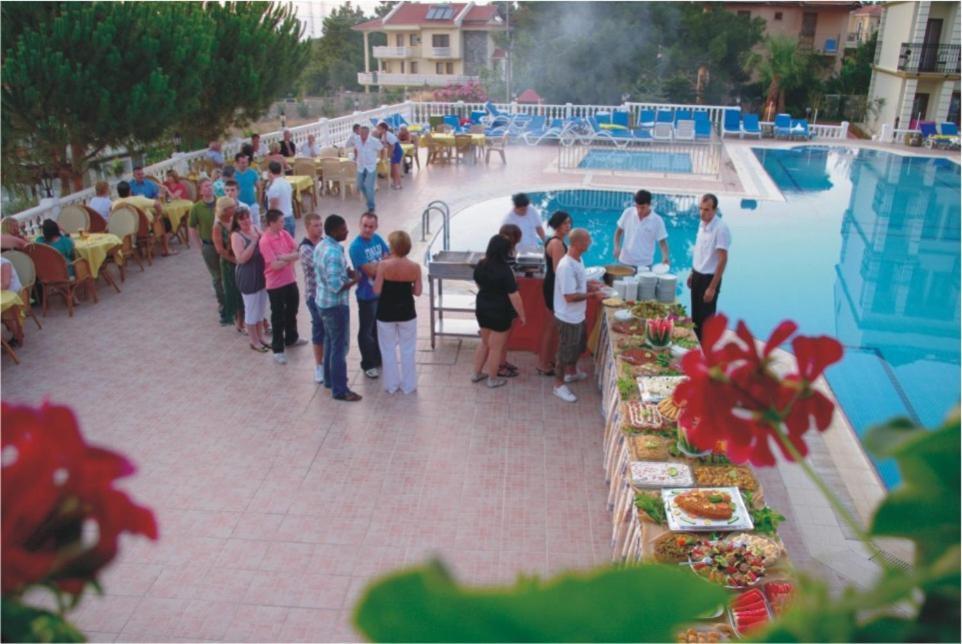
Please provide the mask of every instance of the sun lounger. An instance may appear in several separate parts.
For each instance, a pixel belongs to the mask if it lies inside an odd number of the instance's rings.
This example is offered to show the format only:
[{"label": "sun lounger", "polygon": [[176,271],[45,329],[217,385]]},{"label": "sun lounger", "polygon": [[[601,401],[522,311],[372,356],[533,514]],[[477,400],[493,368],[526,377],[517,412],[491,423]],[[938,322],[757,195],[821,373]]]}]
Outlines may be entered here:
[{"label": "sun lounger", "polygon": [[689,109],[679,109],[674,112],[674,119],[675,123],[685,120],[693,120],[692,111]]},{"label": "sun lounger", "polygon": [[640,111],[637,126],[639,128],[646,129],[650,129],[654,127],[656,118],[655,117],[655,110],[643,110]]},{"label": "sun lounger", "polygon": [[671,142],[673,135],[673,128],[671,123],[661,122],[656,122],[656,123],[652,131],[652,139],[655,141]]},{"label": "sun lounger", "polygon": [[696,140],[710,140],[712,137],[712,125],[708,113],[704,111],[696,111],[694,114],[694,120],[695,136]]},{"label": "sun lounger", "polygon": [[745,114],[742,118],[741,131],[742,135],[748,137],[752,136],[760,138],[762,134],[759,122],[759,118],[757,114]]},{"label": "sun lounger", "polygon": [[791,122],[790,135],[792,139],[796,138],[806,140],[811,139],[811,135],[808,122],[806,119],[793,119]]},{"label": "sun lounger", "polygon": [[694,120],[678,120],[675,125],[673,136],[676,141],[695,141],[695,124]]},{"label": "sun lounger", "polygon": [[722,137],[727,136],[736,136],[741,137],[741,129],[740,122],[741,118],[739,109],[725,109],[724,114],[722,132]]},{"label": "sun lounger", "polygon": [[792,120],[790,114],[782,113],[776,115],[774,122],[773,130],[775,138],[790,138],[791,134]]},{"label": "sun lounger", "polygon": [[674,117],[672,111],[668,110],[658,110],[656,113],[656,123],[665,123],[672,124],[674,121]]}]

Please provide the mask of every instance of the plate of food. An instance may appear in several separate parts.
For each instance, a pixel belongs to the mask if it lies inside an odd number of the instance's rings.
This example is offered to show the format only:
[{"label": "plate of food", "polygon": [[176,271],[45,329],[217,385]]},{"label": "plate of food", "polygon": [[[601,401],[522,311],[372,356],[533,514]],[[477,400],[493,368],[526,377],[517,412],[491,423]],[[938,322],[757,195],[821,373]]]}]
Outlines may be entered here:
[{"label": "plate of food", "polygon": [[659,429],[665,424],[655,405],[641,403],[637,401],[630,401],[626,403],[626,417],[629,424],[633,427],[641,429]]},{"label": "plate of food", "polygon": [[621,297],[616,296],[614,297],[608,297],[602,300],[602,304],[609,307],[622,307],[625,303]]},{"label": "plate of food", "polygon": [[686,378],[682,376],[655,376],[653,377],[642,377],[637,379],[641,397],[644,402],[658,402],[671,396],[678,384],[684,381]]},{"label": "plate of food", "polygon": [[[613,316],[617,321],[622,322],[628,322],[634,319],[629,309],[620,309],[614,312]],[[616,332],[622,332],[616,330]]]},{"label": "plate of food", "polygon": [[737,487],[715,487],[713,488],[682,488],[662,489],[662,495],[665,505],[669,528],[673,531],[749,531],[754,528],[751,516]]},{"label": "plate of food", "polygon": [[669,437],[650,434],[645,434],[641,435],[628,436],[630,456],[633,460],[658,461],[667,461],[671,456],[671,446],[675,443],[673,439]]},{"label": "plate of food", "polygon": [[740,594],[732,601],[729,613],[731,625],[740,636],[746,635],[751,631],[764,626],[771,620],[770,608],[763,593],[758,588],[752,588]]},{"label": "plate of food", "polygon": [[647,488],[661,488],[670,486],[677,487],[689,487],[694,484],[689,466],[683,463],[669,462],[638,461],[629,463],[630,480],[633,486]]},{"label": "plate of food", "polygon": [[652,544],[654,560],[659,563],[670,564],[684,564],[688,562],[691,548],[701,542],[703,537],[695,533],[684,533],[666,532],[657,537]]},{"label": "plate of food", "polygon": [[754,492],[759,488],[758,482],[750,468],[746,466],[733,464],[721,465],[700,464],[695,466],[693,471],[697,485],[704,487],[735,486],[744,491]]},{"label": "plate of food", "polygon": [[689,627],[677,634],[676,641],[682,643],[689,643],[693,644],[702,643],[714,643],[730,641],[733,638],[734,634],[729,625],[724,623],[720,623],[707,626],[695,626]]},{"label": "plate of food", "polygon": [[777,539],[764,535],[753,533],[735,533],[727,536],[721,541],[724,543],[729,543],[746,547],[762,558],[764,565],[768,568],[772,567],[782,556],[785,552],[783,544]]},{"label": "plate of food", "polygon": [[711,581],[732,589],[750,588],[762,582],[766,568],[761,558],[746,547],[728,543],[707,540],[695,545],[690,549],[689,563],[693,572]]}]

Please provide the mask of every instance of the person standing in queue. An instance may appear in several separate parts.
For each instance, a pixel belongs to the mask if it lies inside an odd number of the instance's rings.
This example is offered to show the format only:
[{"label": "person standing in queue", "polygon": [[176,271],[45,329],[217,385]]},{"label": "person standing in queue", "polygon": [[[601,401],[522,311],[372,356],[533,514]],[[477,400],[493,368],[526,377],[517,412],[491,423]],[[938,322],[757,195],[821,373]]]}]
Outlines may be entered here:
[{"label": "person standing in queue", "polygon": [[382,361],[377,336],[376,318],[378,306],[378,295],[373,288],[373,281],[376,276],[377,264],[390,253],[389,247],[376,232],[378,225],[378,216],[372,212],[365,212],[360,219],[360,234],[352,242],[349,249],[350,259],[358,278],[356,293],[358,308],[358,331],[357,340],[361,358],[361,369],[368,378],[379,378]]},{"label": "person standing in queue", "polygon": [[568,247],[564,240],[571,230],[573,224],[571,216],[565,211],[556,211],[547,222],[554,234],[545,243],[545,275],[543,285],[543,294],[545,305],[549,312],[545,318],[541,338],[541,344],[539,354],[539,363],[536,369],[537,373],[543,376],[554,376],[553,360],[558,348],[558,331],[554,319],[554,291],[557,267],[562,258],[568,253]]},{"label": "person standing in queue", "polygon": [[639,270],[649,270],[654,263],[655,243],[659,245],[661,252],[661,263],[668,267],[670,261],[666,228],[662,217],[653,211],[651,207],[652,194],[646,190],[639,190],[634,197],[635,205],[624,210],[618,221],[614,239],[614,257],[619,263],[632,266]]},{"label": "person standing in queue", "polygon": [[566,402],[576,402],[577,398],[567,385],[587,379],[587,374],[577,369],[578,360],[585,351],[587,342],[586,322],[587,300],[591,297],[602,298],[603,294],[594,282],[589,285],[584,265],[581,258],[591,244],[591,237],[587,230],[579,228],[572,230],[569,236],[570,246],[566,254],[558,263],[555,277],[554,294],[554,320],[558,330],[559,341],[555,369],[555,383],[552,394]]},{"label": "person standing in queue", "polygon": [[513,209],[505,215],[501,225],[512,224],[520,228],[522,235],[521,241],[517,245],[516,252],[537,252],[539,248],[539,242],[544,242],[546,237],[541,219],[541,214],[538,209],[530,205],[529,196],[521,192],[512,196]]},{"label": "person standing in queue", "polygon": [[517,316],[523,325],[526,321],[524,306],[520,296],[514,274],[508,263],[508,258],[512,243],[502,235],[495,235],[490,239],[485,256],[474,270],[474,280],[479,288],[476,298],[476,317],[480,327],[481,343],[475,352],[472,381],[476,383],[486,379],[489,389],[506,385],[506,379],[499,376],[499,368],[513,320]]},{"label": "person standing in queue", "polygon": [[192,207],[189,217],[189,229],[196,246],[200,248],[202,257],[211,279],[217,303],[221,326],[229,326],[233,321],[229,315],[225,315],[225,296],[221,272],[220,257],[214,243],[212,233],[215,220],[215,199],[210,179],[202,179],[199,184],[200,200]]},{"label": "person standing in queue", "polygon": [[305,303],[311,316],[312,342],[315,361],[314,382],[318,384],[324,384],[323,352],[324,340],[324,331],[323,322],[315,302],[317,288],[316,275],[314,267],[314,251],[323,238],[323,225],[321,216],[316,213],[309,213],[304,216],[305,237],[299,244],[298,251],[304,275],[304,281]]},{"label": "person standing in queue", "polygon": [[696,334],[700,342],[702,335],[702,326],[705,320],[716,312],[723,274],[727,265],[728,253],[731,243],[731,234],[728,227],[719,217],[717,213],[718,200],[714,194],[706,193],[700,201],[700,222],[693,252],[692,270],[686,283],[691,290],[691,314]]},{"label": "person standing in queue", "polygon": [[306,340],[299,337],[297,326],[297,315],[299,299],[295,267],[299,259],[299,254],[294,240],[285,228],[284,213],[274,208],[267,210],[266,219],[266,229],[259,240],[259,249],[264,261],[266,289],[271,308],[272,346],[274,361],[281,365],[288,364],[284,348],[306,344]]},{"label": "person standing in queue", "polygon": [[348,388],[346,360],[349,338],[349,315],[348,292],[358,282],[354,271],[348,268],[342,244],[348,236],[348,228],[344,218],[332,213],[324,222],[324,236],[314,249],[314,261],[317,289],[315,304],[320,313],[324,329],[323,378],[325,386],[331,389],[333,399],[351,402],[361,401],[362,397]]}]

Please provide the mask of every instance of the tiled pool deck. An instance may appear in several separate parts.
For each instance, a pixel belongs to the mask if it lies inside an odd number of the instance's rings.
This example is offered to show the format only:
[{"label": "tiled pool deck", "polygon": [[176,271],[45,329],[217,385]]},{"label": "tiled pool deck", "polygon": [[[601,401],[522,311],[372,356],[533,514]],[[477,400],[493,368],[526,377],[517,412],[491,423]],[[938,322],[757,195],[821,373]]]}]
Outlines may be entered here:
[{"label": "tiled pool deck", "polygon": [[[610,525],[602,466],[600,400],[592,384],[577,385],[580,403],[570,406],[551,396],[550,381],[534,374],[534,356],[512,354],[523,373],[503,389],[491,390],[468,383],[474,341],[445,340],[429,351],[426,296],[419,303],[418,394],[390,397],[359,373],[355,341],[348,357],[352,386],[365,397],[359,404],[338,403],[313,383],[310,347],[292,350],[286,367],[248,349],[246,338],[218,325],[209,280],[196,247],[139,272],[133,268],[120,295],[101,287],[99,305],[81,304],[72,320],[55,302],[40,332],[28,321],[20,366],[3,357],[3,400],[36,403],[48,398],[75,408],[88,439],[127,453],[140,467],[127,486],[138,500],[156,509],[161,531],[160,543],[129,540],[103,580],[105,597],[88,597],[75,615],[76,623],[95,641],[319,641],[356,639],[349,622],[352,606],[370,577],[438,552],[462,579],[479,583],[510,581],[520,572],[549,573],[570,567],[588,567],[609,561]],[[551,171],[554,148],[509,147],[508,164],[435,166],[412,171],[401,191],[378,191],[382,234],[398,228],[414,231],[425,203],[442,198],[456,211],[481,199],[544,186],[583,185],[593,180]],[[792,465],[760,472],[769,502],[789,517],[782,534],[796,565],[833,581],[864,583],[875,570],[846,536],[829,508]],[[864,514],[878,496],[869,483],[861,496],[844,478],[864,477],[865,461],[851,446],[826,448],[846,441],[843,426],[812,442],[815,462]],[[713,183],[663,177],[643,181],[653,191],[723,190]],[[317,212],[346,214],[354,237],[360,201],[322,198]],[[298,319],[303,333],[310,327],[303,305]]]}]

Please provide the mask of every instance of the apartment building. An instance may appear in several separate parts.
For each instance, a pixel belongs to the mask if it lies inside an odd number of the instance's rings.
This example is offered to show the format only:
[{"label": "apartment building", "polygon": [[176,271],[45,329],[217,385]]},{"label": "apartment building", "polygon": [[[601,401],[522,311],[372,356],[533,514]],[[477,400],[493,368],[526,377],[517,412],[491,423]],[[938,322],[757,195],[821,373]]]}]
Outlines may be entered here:
[{"label": "apartment building", "polygon": [[749,18],[762,18],[766,24],[765,36],[787,36],[797,41],[799,50],[814,52],[831,59],[833,69],[840,69],[848,32],[850,13],[859,7],[858,2],[809,1],[811,2],[725,2],[724,5],[727,10]]},{"label": "apartment building", "polygon": [[892,128],[912,128],[919,120],[959,122],[960,110],[960,3],[953,1],[924,1],[920,2],[884,2],[879,32],[879,38],[869,91],[869,100],[883,100],[877,118],[867,124],[872,133],[877,133],[885,126]]},{"label": "apartment building", "polygon": [[[479,80],[481,69],[495,65],[504,55],[496,47],[492,35],[507,28],[494,5],[478,5],[474,3],[444,3],[440,4],[401,2],[383,17],[358,24],[354,28],[364,35],[365,71],[358,74],[358,82],[367,88],[373,85],[396,87],[434,87]],[[370,48],[369,33],[384,33],[387,39],[387,45]]]},{"label": "apartment building", "polygon": [[878,31],[883,10],[882,5],[865,5],[853,11],[849,14],[849,21],[848,32],[845,43],[846,48],[854,49],[868,41]]}]

